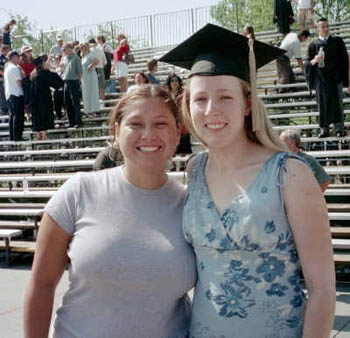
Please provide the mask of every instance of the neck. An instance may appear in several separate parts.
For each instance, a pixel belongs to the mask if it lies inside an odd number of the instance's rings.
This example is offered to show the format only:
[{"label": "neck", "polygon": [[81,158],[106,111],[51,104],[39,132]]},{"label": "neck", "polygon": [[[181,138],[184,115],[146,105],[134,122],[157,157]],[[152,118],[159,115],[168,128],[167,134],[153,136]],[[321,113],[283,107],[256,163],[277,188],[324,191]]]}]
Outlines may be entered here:
[{"label": "neck", "polygon": [[225,172],[231,169],[242,167],[242,159],[247,158],[247,154],[255,154],[255,150],[261,146],[251,141],[246,137],[245,137],[240,140],[235,142],[235,145],[227,148],[218,149],[218,148],[209,149],[209,153],[208,166],[214,167],[217,172]]},{"label": "neck", "polygon": [[159,188],[163,186],[166,182],[168,178],[164,168],[160,168],[154,169],[156,168],[144,169],[140,170],[140,169],[134,167],[126,162],[123,168],[123,172],[127,180],[133,185],[142,189],[150,190],[154,190]]}]

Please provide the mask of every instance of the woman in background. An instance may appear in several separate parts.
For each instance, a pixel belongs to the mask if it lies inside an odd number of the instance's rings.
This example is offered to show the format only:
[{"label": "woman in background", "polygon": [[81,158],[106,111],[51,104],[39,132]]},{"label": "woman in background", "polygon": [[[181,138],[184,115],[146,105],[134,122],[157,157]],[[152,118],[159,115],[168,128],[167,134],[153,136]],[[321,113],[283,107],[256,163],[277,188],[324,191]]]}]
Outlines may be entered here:
[{"label": "woman in background", "polygon": [[136,72],[134,76],[134,83],[136,84],[128,88],[127,92],[129,93],[131,91],[138,88],[139,87],[145,84],[149,84],[149,80],[145,73],[143,72]]},{"label": "woman in background", "polygon": [[126,61],[125,63],[125,56],[130,52],[130,48],[126,37],[124,34],[119,34],[117,37],[118,42],[118,46],[116,50],[114,51],[113,55],[114,63],[112,69],[115,73],[116,77],[118,80],[120,87],[120,89],[122,93],[127,92],[128,88],[128,65]]},{"label": "woman in background", "polygon": [[99,97],[98,77],[95,68],[99,61],[96,57],[94,53],[90,52],[89,44],[85,43],[79,46],[81,51],[82,63],[82,71],[83,69],[82,78],[82,95],[83,99],[84,113],[87,114],[94,112],[98,112],[100,110]]}]

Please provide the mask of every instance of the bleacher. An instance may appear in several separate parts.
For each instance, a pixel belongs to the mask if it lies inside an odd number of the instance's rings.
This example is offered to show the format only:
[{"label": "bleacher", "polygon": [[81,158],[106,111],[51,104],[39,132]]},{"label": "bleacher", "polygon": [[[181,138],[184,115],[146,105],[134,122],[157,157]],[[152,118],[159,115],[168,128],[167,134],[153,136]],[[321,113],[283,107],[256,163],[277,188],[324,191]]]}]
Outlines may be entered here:
[{"label": "bleacher", "polygon": [[[35,249],[35,240],[45,204],[63,183],[77,171],[91,171],[95,157],[106,145],[109,138],[108,120],[110,111],[120,98],[120,93],[106,95],[105,106],[97,113],[83,116],[83,129],[66,128],[68,120],[59,120],[55,121],[59,128],[48,131],[49,139],[44,141],[35,141],[35,134],[31,130],[31,122],[26,122],[23,135],[24,141],[18,142],[9,141],[7,116],[0,116],[0,248],[4,253],[8,264],[20,254],[34,253]],[[350,111],[350,97],[344,97],[344,102],[347,131],[349,136],[343,138],[331,137],[324,139],[317,138],[317,124],[318,114],[314,93],[309,93],[303,76],[298,76],[298,84],[280,86],[276,84],[277,74],[275,63],[272,62],[258,71],[258,84],[259,94],[265,103],[268,113],[276,131],[280,132],[291,127],[301,130],[303,146],[307,152],[318,159],[334,180],[325,193],[332,231],[335,263],[339,266],[350,265]],[[131,85],[135,71],[146,71],[146,61],[152,57],[158,57],[174,46],[158,48],[144,48],[133,51],[136,62],[129,67],[129,84]],[[350,21],[331,25],[331,34],[342,36],[350,52]],[[160,63],[157,77],[164,82],[169,72],[174,71],[185,79],[187,72],[175,67]],[[186,175],[179,170],[186,157],[177,157],[173,159],[176,171],[168,173],[183,183]],[[271,31],[257,33],[257,38],[268,43],[276,42],[281,36]],[[197,141],[193,139],[193,150],[198,151],[201,147]],[[278,92],[280,88],[291,90],[282,94]],[[303,45],[303,54],[306,55],[307,44]],[[294,67],[296,62],[292,61]]]}]

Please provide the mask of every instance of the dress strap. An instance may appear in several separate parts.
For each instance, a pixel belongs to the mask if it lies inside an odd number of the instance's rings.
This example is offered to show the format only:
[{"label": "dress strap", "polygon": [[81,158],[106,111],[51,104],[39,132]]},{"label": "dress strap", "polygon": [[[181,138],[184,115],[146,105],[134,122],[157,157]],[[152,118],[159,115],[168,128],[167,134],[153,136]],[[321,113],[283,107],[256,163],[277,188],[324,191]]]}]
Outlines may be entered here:
[{"label": "dress strap", "polygon": [[302,158],[296,154],[291,152],[281,152],[277,157],[276,173],[277,175],[277,184],[279,188],[280,193],[280,197],[283,204],[284,206],[284,192],[283,190],[285,185],[288,181],[289,178],[288,173],[286,166],[286,163],[288,159],[295,159],[300,161],[306,165],[307,167],[311,169],[308,163]]}]

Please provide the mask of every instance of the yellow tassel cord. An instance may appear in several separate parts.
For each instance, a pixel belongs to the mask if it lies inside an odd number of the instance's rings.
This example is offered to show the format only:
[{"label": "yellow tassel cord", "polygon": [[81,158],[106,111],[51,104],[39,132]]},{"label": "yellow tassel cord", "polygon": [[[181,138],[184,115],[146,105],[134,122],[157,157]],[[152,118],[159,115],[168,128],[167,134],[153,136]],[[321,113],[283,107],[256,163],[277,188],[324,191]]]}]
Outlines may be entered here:
[{"label": "yellow tassel cord", "polygon": [[252,123],[253,131],[256,132],[261,132],[264,128],[264,120],[261,115],[264,110],[259,107],[262,103],[258,101],[257,92],[257,87],[256,66],[256,62],[254,48],[254,40],[250,37],[248,41],[249,47],[249,56],[250,78],[251,104]]}]

